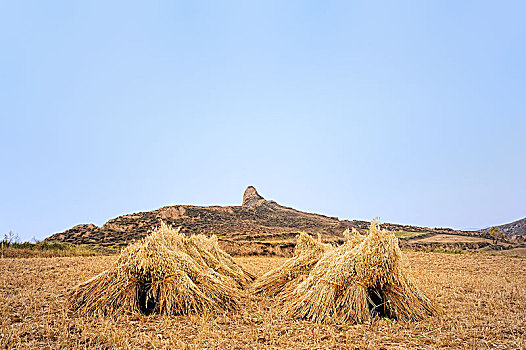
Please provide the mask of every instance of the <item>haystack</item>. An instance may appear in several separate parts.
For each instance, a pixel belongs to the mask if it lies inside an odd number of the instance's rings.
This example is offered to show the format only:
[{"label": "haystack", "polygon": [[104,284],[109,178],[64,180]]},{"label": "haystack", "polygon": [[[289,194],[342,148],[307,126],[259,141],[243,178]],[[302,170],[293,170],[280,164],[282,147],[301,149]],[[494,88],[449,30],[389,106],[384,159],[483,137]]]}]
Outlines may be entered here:
[{"label": "haystack", "polygon": [[318,262],[324,253],[334,248],[327,244],[322,243],[320,238],[317,240],[305,233],[301,233],[298,238],[293,257],[285,262],[281,267],[270,271],[259,278],[254,282],[251,288],[252,292],[256,294],[268,296],[274,296],[287,290],[293,289],[308,275],[311,270]]},{"label": "haystack", "polygon": [[115,263],[110,269],[75,287],[69,296],[71,308],[80,313],[99,313],[107,315],[118,315],[128,312],[141,312],[147,314],[154,312],[164,314],[212,313],[234,309],[244,296],[244,290],[255,277],[233,261],[232,257],[220,249],[215,235],[210,238],[201,235],[185,236],[175,229],[162,223],[160,227],[153,230],[148,236],[124,249]]},{"label": "haystack", "polygon": [[285,312],[297,317],[319,322],[333,321],[338,322],[361,323],[366,322],[376,315],[401,320],[417,320],[436,312],[434,305],[417,287],[408,274],[406,267],[407,262],[398,245],[398,241],[394,234],[381,229],[374,220],[370,227],[368,235],[363,236],[356,232],[347,235],[348,241],[339,247],[326,251],[305,277],[293,288],[285,288],[277,297]]}]

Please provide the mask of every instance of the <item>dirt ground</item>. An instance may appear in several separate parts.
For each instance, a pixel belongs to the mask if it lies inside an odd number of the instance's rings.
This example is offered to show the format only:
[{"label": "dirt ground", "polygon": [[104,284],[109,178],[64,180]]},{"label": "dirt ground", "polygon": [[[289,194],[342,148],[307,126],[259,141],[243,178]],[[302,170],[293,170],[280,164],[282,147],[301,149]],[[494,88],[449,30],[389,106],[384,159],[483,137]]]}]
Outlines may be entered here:
[{"label": "dirt ground", "polygon": [[[442,311],[441,315],[418,322],[402,323],[385,319],[375,319],[372,323],[359,325],[335,324],[318,324],[284,317],[270,299],[257,299],[249,297],[240,310],[220,315],[202,315],[169,317],[136,315],[118,319],[91,317],[78,317],[68,312],[65,295],[68,289],[109,267],[116,257],[95,257],[0,259],[0,348],[49,349],[135,349],[139,348],[158,349],[426,349],[449,348],[472,349],[526,349],[526,259],[521,258],[478,254],[453,254],[408,252],[413,274],[422,290],[435,300]],[[246,257],[235,259],[258,275],[282,263],[284,258]]]}]

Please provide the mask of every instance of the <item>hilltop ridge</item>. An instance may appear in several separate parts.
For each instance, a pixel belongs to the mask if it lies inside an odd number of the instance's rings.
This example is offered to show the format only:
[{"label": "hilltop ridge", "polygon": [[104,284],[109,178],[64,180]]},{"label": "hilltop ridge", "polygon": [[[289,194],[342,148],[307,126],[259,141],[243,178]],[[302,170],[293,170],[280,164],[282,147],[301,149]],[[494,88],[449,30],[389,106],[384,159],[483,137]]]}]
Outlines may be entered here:
[{"label": "hilltop ridge", "polygon": [[[149,230],[163,222],[173,226],[180,226],[183,233],[196,234],[217,235],[223,248],[230,252],[241,250],[246,254],[281,254],[284,250],[291,251],[295,244],[296,235],[300,232],[306,232],[313,235],[320,235],[323,241],[338,244],[344,241],[343,232],[348,228],[355,228],[364,232],[368,227],[370,222],[358,220],[345,220],[319,214],[303,212],[265,199],[253,186],[248,186],[244,193],[241,206],[208,206],[180,205],[166,206],[155,210],[123,215],[110,220],[100,227],[93,224],[81,224],[47,238],[46,241],[101,246],[124,246],[146,236]],[[488,234],[475,231],[460,231],[447,228],[431,228],[387,223],[383,223],[382,227],[395,232],[401,242],[402,246],[419,249],[456,249],[467,250],[490,249],[507,249],[512,246],[499,245],[494,247]]]},{"label": "hilltop ridge", "polygon": [[339,236],[349,225],[335,217],[329,217],[322,215],[303,212],[290,208],[282,206],[273,201],[268,201],[258,193],[254,186],[250,186],[245,190],[242,206],[207,206],[181,205],[167,206],[151,211],[123,215],[110,220],[100,227],[92,224],[81,224],[62,232],[53,235],[46,240],[82,244],[113,245],[124,245],[145,236],[150,229],[159,225],[161,221],[174,226],[181,226],[184,233],[218,234],[222,238],[239,234],[272,234],[304,231],[314,233]]},{"label": "hilltop ridge", "polygon": [[[526,236],[526,218],[523,218],[509,223],[497,226],[496,227],[500,229],[505,235],[509,237],[522,236]],[[483,232],[489,233],[490,232],[490,228],[486,228],[481,230]]]}]

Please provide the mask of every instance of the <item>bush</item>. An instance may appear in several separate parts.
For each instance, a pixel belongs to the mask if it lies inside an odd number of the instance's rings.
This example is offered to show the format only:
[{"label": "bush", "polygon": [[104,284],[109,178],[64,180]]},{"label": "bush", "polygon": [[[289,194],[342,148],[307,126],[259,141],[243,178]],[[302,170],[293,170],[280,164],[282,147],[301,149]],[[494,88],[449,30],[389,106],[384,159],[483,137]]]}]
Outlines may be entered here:
[{"label": "bush", "polygon": [[65,243],[44,241],[40,242],[36,241],[34,243],[28,242],[20,242],[18,235],[11,232],[5,235],[3,240],[0,243],[0,258],[19,258],[42,257],[80,256],[92,256],[106,254],[111,254],[117,252],[110,249],[103,250],[97,247],[92,247],[85,245],[73,245]]}]

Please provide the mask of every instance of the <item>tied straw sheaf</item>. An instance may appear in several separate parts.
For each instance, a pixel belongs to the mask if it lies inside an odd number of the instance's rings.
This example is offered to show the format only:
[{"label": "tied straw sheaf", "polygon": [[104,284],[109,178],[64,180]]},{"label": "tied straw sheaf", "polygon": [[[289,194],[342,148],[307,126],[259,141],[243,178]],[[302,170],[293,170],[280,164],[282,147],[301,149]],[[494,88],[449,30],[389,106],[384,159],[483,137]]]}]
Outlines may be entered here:
[{"label": "tied straw sheaf", "polygon": [[361,323],[369,321],[376,315],[401,320],[418,320],[437,312],[436,308],[429,298],[420,291],[407,273],[407,260],[400,250],[397,239],[393,233],[381,229],[378,223],[373,220],[367,235],[362,235],[354,229],[345,232],[346,242],[338,247],[331,247],[305,234],[300,235],[294,256],[278,268],[267,273],[253,283],[251,289],[255,294],[275,296],[285,313],[296,317],[318,322],[334,321],[338,322]]},{"label": "tied straw sheaf", "polygon": [[235,309],[247,295],[245,290],[248,286],[253,294],[274,297],[285,313],[295,317],[318,322],[334,321],[338,322],[361,323],[369,321],[376,315],[402,320],[418,320],[437,312],[435,306],[417,287],[407,273],[408,262],[400,250],[397,239],[393,233],[381,229],[378,223],[373,219],[367,235],[362,235],[355,230],[343,232],[347,242],[338,247],[322,243],[319,236],[317,240],[305,233],[300,234],[293,256],[280,267],[265,274],[255,281],[253,276],[234,261],[232,257],[219,248],[216,236],[209,238],[202,235],[186,236],[163,223],[146,237],[124,249],[114,265],[108,270],[74,288],[69,296],[70,306],[78,313],[90,314],[119,315],[129,312],[155,313],[178,315],[193,313],[215,313]]},{"label": "tied straw sheaf", "polygon": [[201,235],[186,236],[162,222],[159,227],[155,228],[148,236],[124,249],[117,260],[111,268],[74,288],[69,295],[69,301],[72,309],[79,313],[90,314],[119,315],[129,312],[155,313],[181,315],[192,313],[211,313],[235,309],[245,295],[243,291],[255,277],[234,261],[232,257],[219,248],[216,236],[208,237]]}]

